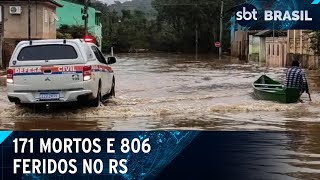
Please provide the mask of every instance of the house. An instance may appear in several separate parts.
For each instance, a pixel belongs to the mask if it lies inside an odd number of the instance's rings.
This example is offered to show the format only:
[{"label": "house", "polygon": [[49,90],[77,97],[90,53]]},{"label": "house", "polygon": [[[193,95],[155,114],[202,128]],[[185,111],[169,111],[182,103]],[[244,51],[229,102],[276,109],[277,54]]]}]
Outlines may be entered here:
[{"label": "house", "polygon": [[269,66],[271,66],[280,67],[285,66],[287,57],[286,41],[287,37],[287,32],[285,31],[266,30],[262,30],[260,31],[256,31],[251,35],[249,37],[249,59],[254,60],[260,64],[265,64]]},{"label": "house", "polygon": [[[237,57],[239,60],[244,61],[249,61],[253,60],[256,61],[254,59],[258,57],[254,54],[258,53],[256,48],[252,48],[256,46],[252,44],[255,39],[251,36],[256,33],[258,32],[256,31],[250,31],[240,25],[236,23],[235,16],[232,16],[230,20],[231,27],[230,30],[231,43],[230,41],[231,47],[231,56],[233,57]],[[248,55],[252,54],[251,57]]]},{"label": "house", "polygon": [[311,46],[309,34],[309,31],[305,30],[299,30],[277,31],[270,30],[252,31],[245,31],[240,29],[232,32],[231,51],[231,56],[237,57],[241,60],[247,60],[255,62],[261,64],[266,64],[267,66],[278,67],[286,67],[291,65],[292,60],[298,58],[301,62],[302,68],[315,69],[319,69],[320,65],[319,58],[312,49]]},{"label": "house", "polygon": [[[285,67],[290,66],[292,61],[298,58],[303,68],[314,69],[320,69],[320,64],[319,55],[311,48],[312,46],[310,35],[311,35],[310,31],[306,30],[289,30],[285,31],[267,30],[253,31],[239,25],[236,21],[235,16],[232,16],[230,20],[231,28],[230,27],[231,37],[231,56],[240,58],[238,59],[240,60],[258,62],[261,64],[266,64],[267,66],[280,67]],[[233,12],[240,6],[236,6],[228,11]]]},{"label": "house", "polygon": [[[82,13],[81,9],[85,6],[82,5],[69,2],[61,0],[56,0],[56,2],[63,5],[63,8],[61,8],[57,9],[57,15],[59,20],[58,21],[56,25],[56,28],[58,28],[62,25],[72,25],[83,26],[84,22],[82,18]],[[93,35],[94,35],[98,43],[98,46],[101,47],[102,41],[102,26],[100,21],[101,13],[102,12],[98,11],[91,7],[89,7],[88,10],[88,31]]]},{"label": "house", "polygon": [[[10,58],[13,50],[18,42],[29,38],[29,26],[30,30],[31,39],[41,39],[56,38],[56,9],[63,6],[62,5],[53,0],[31,0],[29,4],[29,0],[17,0],[13,1],[5,0],[0,1],[0,47],[1,51],[0,64],[3,67],[7,67]],[[29,17],[29,5],[30,5],[30,27],[28,22]]]},{"label": "house", "polygon": [[266,58],[266,65],[274,67],[285,67],[290,66],[293,60],[298,59],[301,63],[301,67],[309,69],[319,69],[319,59],[311,47],[310,38],[307,30],[289,30],[287,31],[274,31],[273,36],[270,35],[272,31],[265,31],[264,33],[260,33],[261,35],[263,34],[267,36],[265,40]]}]

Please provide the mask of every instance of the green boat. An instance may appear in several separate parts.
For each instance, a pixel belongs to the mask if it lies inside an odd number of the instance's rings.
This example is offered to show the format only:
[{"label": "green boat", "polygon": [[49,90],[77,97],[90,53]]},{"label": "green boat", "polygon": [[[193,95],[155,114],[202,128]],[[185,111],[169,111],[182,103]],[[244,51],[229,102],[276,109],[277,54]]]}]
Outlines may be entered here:
[{"label": "green boat", "polygon": [[266,75],[262,75],[261,77],[252,84],[254,91],[255,96],[259,99],[264,100],[274,101],[284,103],[296,103],[299,99],[301,95],[300,90],[301,89],[293,88],[288,88],[279,82],[274,80],[267,76]]}]

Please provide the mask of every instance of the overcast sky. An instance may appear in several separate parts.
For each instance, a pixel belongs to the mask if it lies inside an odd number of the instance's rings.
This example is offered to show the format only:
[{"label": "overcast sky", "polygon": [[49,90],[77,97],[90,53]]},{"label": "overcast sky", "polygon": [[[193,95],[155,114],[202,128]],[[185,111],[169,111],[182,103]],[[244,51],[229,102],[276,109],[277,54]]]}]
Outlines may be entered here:
[{"label": "overcast sky", "polygon": [[112,4],[115,2],[113,1],[117,1],[124,2],[129,0],[100,0],[100,1],[105,2],[108,4]]}]

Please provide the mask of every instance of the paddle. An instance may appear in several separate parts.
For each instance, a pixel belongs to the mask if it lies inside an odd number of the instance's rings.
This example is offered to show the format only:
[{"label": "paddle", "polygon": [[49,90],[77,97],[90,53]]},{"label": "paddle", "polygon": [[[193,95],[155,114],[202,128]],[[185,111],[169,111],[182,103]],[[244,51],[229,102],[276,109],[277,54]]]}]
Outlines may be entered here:
[{"label": "paddle", "polygon": [[310,93],[309,92],[307,93],[309,96],[309,100],[312,101]]}]

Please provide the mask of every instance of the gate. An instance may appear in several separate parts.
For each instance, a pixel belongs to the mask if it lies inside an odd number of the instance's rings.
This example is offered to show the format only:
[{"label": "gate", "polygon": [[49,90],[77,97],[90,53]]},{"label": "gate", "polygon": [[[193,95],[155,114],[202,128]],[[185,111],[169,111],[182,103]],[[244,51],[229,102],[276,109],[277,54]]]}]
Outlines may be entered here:
[{"label": "gate", "polygon": [[286,37],[267,37],[266,40],[266,63],[268,66],[275,67],[286,67],[287,63],[287,46]]}]

